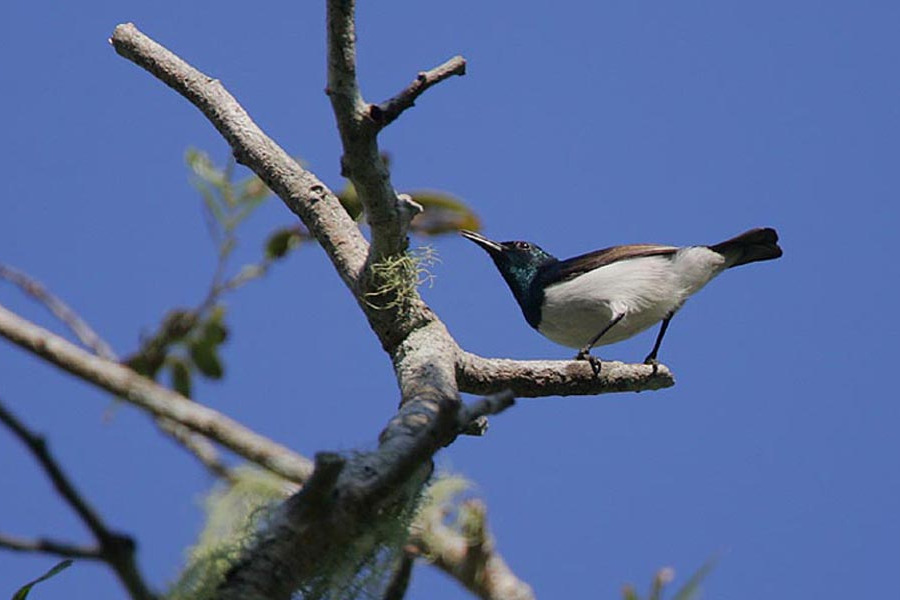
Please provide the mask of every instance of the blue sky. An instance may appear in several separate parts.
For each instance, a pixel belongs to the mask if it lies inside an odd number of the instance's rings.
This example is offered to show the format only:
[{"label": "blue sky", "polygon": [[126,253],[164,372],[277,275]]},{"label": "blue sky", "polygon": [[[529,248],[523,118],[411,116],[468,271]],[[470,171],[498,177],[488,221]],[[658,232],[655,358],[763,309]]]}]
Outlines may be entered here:
[{"label": "blue sky", "polygon": [[[369,2],[358,11],[363,93],[374,102],[394,94],[417,73],[459,53],[468,58],[468,75],[435,87],[382,136],[398,189],[439,188],[458,194],[478,210],[489,237],[533,240],[561,258],[619,242],[714,243],[754,226],[774,226],[782,236],[783,259],[729,271],[690,301],[673,321],[659,357],[675,371],[678,384],[661,392],[597,397],[528,399],[494,420],[486,438],[462,439],[439,455],[438,463],[475,480],[506,561],[544,597],[616,598],[627,581],[644,590],[657,568],[674,566],[680,582],[712,556],[720,559],[705,585],[707,599],[883,597],[894,587],[900,552],[900,408],[893,378],[899,274],[894,259],[898,224],[900,94],[897,2],[627,2],[558,3],[457,3]],[[4,124],[0,261],[30,273],[68,301],[124,355],[170,308],[196,304],[205,292],[215,256],[183,160],[187,147],[199,147],[224,162],[229,150],[196,108],[116,54],[106,42],[116,23],[129,21],[226,86],[268,133],[333,187],[340,188],[339,145],[324,87],[324,2],[225,3],[5,3],[0,12],[0,103]],[[198,389],[198,399],[305,454],[370,446],[398,403],[389,362],[321,250],[305,246],[263,281],[228,299],[233,336],[225,348],[227,379]],[[173,578],[202,521],[198,503],[212,481],[195,462],[159,434],[144,415],[0,342],[0,399],[48,439],[79,486],[111,523],[139,539],[141,567],[157,586]],[[430,240],[440,255],[434,286],[422,293],[465,348],[490,357],[565,358],[573,354],[531,331],[485,253],[463,239]],[[53,492],[33,461],[7,432],[0,432],[0,532],[87,542],[87,533]],[[122,590],[105,567],[80,563],[35,591],[35,598],[121,598]],[[278,201],[271,199],[247,225],[238,258],[253,260],[266,232],[293,219]],[[0,597],[44,571],[55,559],[1,553]],[[468,598],[455,584],[429,568],[417,568],[409,598]],[[1,285],[0,302],[45,326],[62,329],[9,285]],[[602,350],[605,358],[640,361],[653,343],[654,331]]]}]

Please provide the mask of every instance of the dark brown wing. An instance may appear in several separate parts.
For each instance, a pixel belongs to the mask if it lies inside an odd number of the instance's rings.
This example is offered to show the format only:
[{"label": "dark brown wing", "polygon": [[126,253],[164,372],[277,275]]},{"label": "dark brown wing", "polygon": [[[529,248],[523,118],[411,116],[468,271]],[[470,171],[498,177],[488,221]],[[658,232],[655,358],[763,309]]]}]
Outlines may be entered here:
[{"label": "dark brown wing", "polygon": [[[548,274],[555,281],[563,281],[571,279],[591,270],[620,261],[639,257],[672,255],[679,249],[678,247],[648,244],[636,244],[611,247],[595,251],[561,261],[547,266]],[[552,270],[552,275],[548,272]]]}]

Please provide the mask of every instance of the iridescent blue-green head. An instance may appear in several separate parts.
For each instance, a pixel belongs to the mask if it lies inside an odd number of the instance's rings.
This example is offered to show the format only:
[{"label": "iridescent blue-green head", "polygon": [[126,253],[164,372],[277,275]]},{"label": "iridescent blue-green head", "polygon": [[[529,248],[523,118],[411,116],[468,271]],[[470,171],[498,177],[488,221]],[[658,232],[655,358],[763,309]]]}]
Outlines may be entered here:
[{"label": "iridescent blue-green head", "polygon": [[557,262],[557,259],[536,245],[526,241],[516,241],[496,242],[472,231],[462,230],[461,235],[477,244],[489,254],[517,300],[528,322],[535,328],[540,320],[540,304],[543,299],[543,290],[536,283],[538,275],[542,267]]}]

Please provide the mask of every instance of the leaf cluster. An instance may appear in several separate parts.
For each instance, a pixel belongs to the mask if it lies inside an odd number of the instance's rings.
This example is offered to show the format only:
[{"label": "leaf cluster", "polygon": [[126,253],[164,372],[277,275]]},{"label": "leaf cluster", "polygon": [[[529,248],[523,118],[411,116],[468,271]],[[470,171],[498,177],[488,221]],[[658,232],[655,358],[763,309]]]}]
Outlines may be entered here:
[{"label": "leaf cluster", "polygon": [[191,397],[193,375],[199,374],[206,378],[216,380],[222,378],[225,372],[219,348],[228,338],[229,331],[224,319],[225,315],[225,305],[216,305],[207,310],[172,310],[164,318],[157,332],[143,341],[140,349],[122,362],[138,373],[155,380],[162,371],[168,371],[172,388],[186,397]]}]

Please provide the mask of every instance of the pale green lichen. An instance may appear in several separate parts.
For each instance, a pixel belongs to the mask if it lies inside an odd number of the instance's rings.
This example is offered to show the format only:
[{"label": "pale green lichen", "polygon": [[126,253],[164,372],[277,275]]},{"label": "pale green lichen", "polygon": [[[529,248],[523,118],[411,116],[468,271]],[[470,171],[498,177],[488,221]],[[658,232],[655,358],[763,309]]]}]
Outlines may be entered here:
[{"label": "pale green lichen", "polygon": [[[457,497],[471,487],[471,483],[459,476],[445,474],[437,477],[422,491],[414,484],[408,491],[398,494],[394,504],[378,512],[379,516],[365,521],[366,531],[351,544],[336,548],[317,559],[317,573],[303,584],[294,596],[305,600],[373,600],[381,598],[402,556],[412,530],[427,535],[428,522],[456,512],[458,529],[466,516],[464,507],[455,506]],[[217,589],[230,568],[256,541],[258,532],[265,528],[265,519],[289,496],[297,490],[296,486],[266,471],[253,467],[242,467],[234,470],[235,476],[232,485],[216,487],[204,500],[207,520],[196,544],[188,551],[187,564],[176,583],[171,586],[165,597],[169,600],[204,600],[215,597]]]},{"label": "pale green lichen", "polygon": [[370,276],[374,286],[373,290],[365,294],[365,301],[372,308],[379,310],[387,310],[399,308],[416,297],[416,289],[423,284],[433,284],[434,276],[429,269],[439,261],[436,251],[430,245],[407,251],[401,255],[387,257],[370,267]]},{"label": "pale green lichen", "polygon": [[247,466],[234,469],[234,481],[229,485],[217,486],[204,500],[203,505],[207,516],[205,524],[196,544],[188,550],[187,563],[178,580],[170,588],[165,597],[170,600],[202,600],[213,597],[218,586],[231,566],[254,541],[261,521],[278,505],[295,490],[296,486],[266,471]]}]

